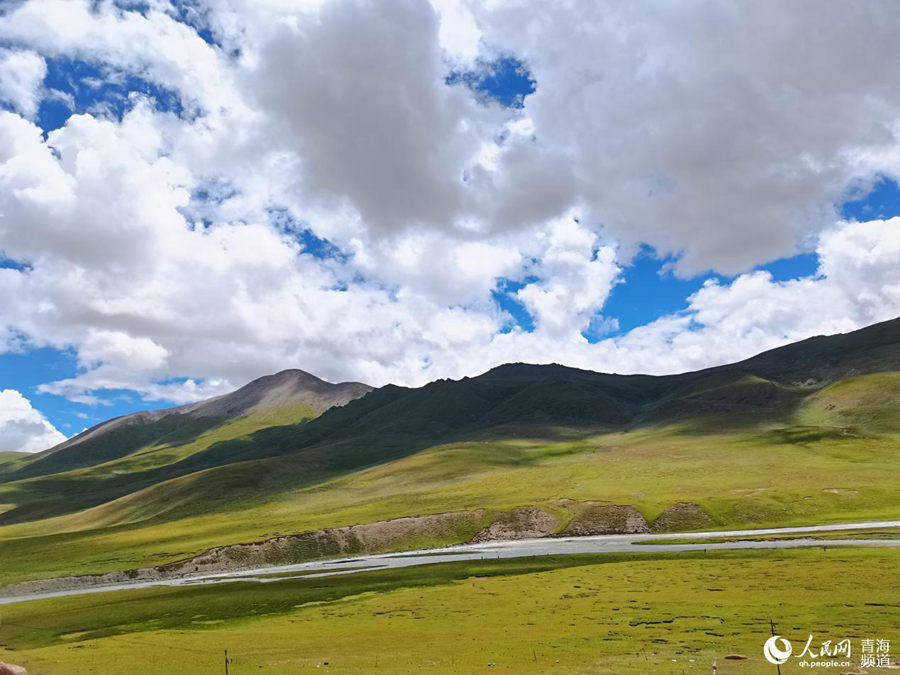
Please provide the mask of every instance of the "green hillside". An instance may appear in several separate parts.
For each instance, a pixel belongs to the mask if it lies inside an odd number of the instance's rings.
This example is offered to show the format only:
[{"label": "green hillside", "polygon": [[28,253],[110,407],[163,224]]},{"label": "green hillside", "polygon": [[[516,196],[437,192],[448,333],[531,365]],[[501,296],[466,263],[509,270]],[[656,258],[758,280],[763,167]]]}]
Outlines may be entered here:
[{"label": "green hillside", "polygon": [[[189,445],[207,432],[239,418],[256,417],[276,412],[276,416],[263,421],[262,426],[300,422],[310,419],[335,406],[341,406],[365,394],[372,387],[358,383],[331,384],[300,370],[288,370],[257,379],[232,393],[197,403],[166,410],[140,412],[104,422],[44,452],[34,455],[28,463],[12,473],[8,472],[6,480],[58,473],[73,469],[93,466],[124,457],[147,448],[168,447]],[[227,433],[215,435],[216,441],[235,437]]]},{"label": "green hillside", "polygon": [[[0,584],[28,578],[143,567],[183,559],[215,546],[266,539],[274,536],[410,516],[483,509],[485,525],[519,507],[534,507],[551,515],[561,532],[578,514],[598,504],[630,505],[650,523],[674,504],[692,502],[705,514],[707,527],[804,524],[898,517],[900,491],[894,479],[900,469],[900,321],[895,320],[846,335],[816,338],[769,352],[738,364],[667,377],[607,375],[557,366],[505,365],[474,378],[435,382],[416,390],[388,385],[306,421],[301,407],[249,411],[186,437],[185,431],[87,466],[39,475],[33,462],[30,475],[6,472],[0,496]],[[462,540],[459,532],[441,531],[407,544],[451,543]]]},{"label": "green hillside", "polygon": [[192,456],[203,453],[213,447],[250,438],[257,431],[280,428],[291,429],[312,419],[331,407],[343,405],[369,391],[370,387],[357,383],[331,384],[299,370],[290,370],[258,379],[230,394],[202,402],[168,410],[138,413],[104,422],[45,452],[4,464],[0,457],[0,503],[8,502],[8,506],[0,516],[0,523],[22,522],[92,507],[195,470],[198,463]]},{"label": "green hillside", "polygon": [[7,451],[0,451],[0,476],[4,472],[14,471],[19,466],[27,461],[31,457],[30,453]]}]

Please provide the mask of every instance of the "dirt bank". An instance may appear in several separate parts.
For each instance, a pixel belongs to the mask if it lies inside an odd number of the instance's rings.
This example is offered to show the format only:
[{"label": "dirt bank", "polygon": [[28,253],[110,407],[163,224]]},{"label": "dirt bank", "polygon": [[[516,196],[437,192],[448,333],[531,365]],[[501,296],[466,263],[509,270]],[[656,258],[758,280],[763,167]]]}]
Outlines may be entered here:
[{"label": "dirt bank", "polygon": [[24,582],[0,589],[0,596],[24,595],[62,591],[89,586],[101,586],[132,582],[157,581],[187,577],[197,574],[237,571],[250,568],[289,564],[320,558],[348,556],[466,541],[482,529],[484,510],[477,510],[397,519],[366,524],[327,529],[280,537],[258,542],[217,547],[188,560],[161,566],[101,574],[74,576]]},{"label": "dirt bank", "polygon": [[93,586],[116,585],[129,582],[156,582],[212,573],[227,572],[304,562],[317,559],[426,548],[442,545],[563,536],[583,536],[603,534],[626,534],[696,530],[710,527],[715,522],[694,502],[679,502],[669,507],[650,525],[634,506],[565,500],[557,502],[572,514],[564,528],[557,517],[545,510],[532,506],[517,508],[507,512],[486,513],[484,509],[403,518],[358,525],[326,529],[279,537],[257,542],[230,545],[213,548],[193,558],[161,566],[101,574],[64,577],[24,582],[0,589],[0,597],[58,592]]},{"label": "dirt bank", "polygon": [[645,533],[650,531],[647,522],[641,513],[631,505],[589,505],[574,516],[566,527],[560,534],[570,536],[581,536],[611,534],[626,534]]},{"label": "dirt bank", "polygon": [[559,526],[558,520],[550,514],[538,508],[530,507],[513,509],[512,512],[495,514],[493,522],[488,526],[482,529],[470,542],[474,543],[492,541],[525,539],[546,537],[555,532]]},{"label": "dirt bank", "polygon": [[650,526],[651,532],[681,532],[705,529],[715,525],[713,519],[697,504],[693,502],[679,502],[668,507]]}]

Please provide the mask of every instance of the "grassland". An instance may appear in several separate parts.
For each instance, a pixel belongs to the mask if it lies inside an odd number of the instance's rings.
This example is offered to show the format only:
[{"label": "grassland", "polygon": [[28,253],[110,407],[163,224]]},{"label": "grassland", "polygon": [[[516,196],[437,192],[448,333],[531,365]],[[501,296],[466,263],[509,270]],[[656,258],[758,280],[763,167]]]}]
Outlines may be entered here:
[{"label": "grassland", "polygon": [[[209,429],[204,428],[210,421],[202,420],[203,428],[198,434],[179,439],[177,433],[170,431],[177,438],[152,442],[131,453],[106,461],[57,473],[0,483],[0,503],[14,504],[16,508],[14,521],[27,521],[41,519],[107,502],[166,480],[173,476],[172,467],[208,450],[215,445],[244,441],[262,429],[280,428],[300,423],[314,416],[314,412],[309,406],[300,404],[262,411],[257,411],[218,423]],[[121,514],[120,520],[136,520],[176,508],[189,497],[183,497],[166,503],[162,509]],[[10,461],[5,467],[0,455],[0,477],[22,466],[21,458]],[[8,520],[14,514],[8,513],[3,516]],[[198,492],[193,500],[203,496]]]},{"label": "grassland", "polygon": [[[267,584],[235,583],[212,587],[153,589],[40,601],[4,607],[0,629],[0,658],[26,664],[33,675],[117,675],[127,669],[131,675],[220,673],[224,648],[234,659],[230,673],[295,672],[323,666],[339,672],[459,672],[672,673],[707,672],[715,659],[721,673],[769,673],[772,668],[760,655],[773,618],[781,634],[802,644],[808,636],[895,638],[900,619],[900,589],[895,582],[900,550],[822,550],[785,551],[741,551],[640,556],[572,556],[452,563],[315,579],[296,579]],[[747,661],[724,660],[726,654],[748,655]]]},{"label": "grassland", "polygon": [[[634,505],[650,520],[677,501],[697,501],[713,518],[717,527],[787,526],[898,517],[900,487],[893,478],[900,472],[900,453],[894,436],[852,436],[811,427],[775,427],[744,432],[698,433],[674,426],[564,440],[516,439],[459,443],[436,447],[395,461],[296,488],[276,484],[262,496],[231,491],[231,485],[252,469],[242,464],[184,477],[102,506],[67,516],[0,528],[0,583],[43,577],[141,567],[177,560],[218,545],[263,539],[279,535],[415,515],[484,508],[491,512],[529,504],[539,505],[556,514],[563,526],[568,515],[564,499]],[[234,496],[221,507],[169,520],[179,496],[198,492]],[[290,457],[265,460],[270,475],[292,477],[296,471]],[[453,537],[415,545],[455,543]]]},{"label": "grassland", "polygon": [[21,462],[29,457],[29,453],[8,451],[0,451],[0,470],[8,470],[14,466],[18,466]]},{"label": "grassland", "polygon": [[[45,470],[18,457],[0,467],[0,585],[40,578],[133,569],[183,560],[213,547],[408,516],[471,511],[466,527],[449,526],[385,545],[384,551],[468,541],[479,527],[516,507],[535,506],[557,517],[560,531],[585,504],[632,505],[650,522],[676,502],[696,502],[709,517],[708,530],[897,519],[900,514],[900,364],[895,322],[867,330],[867,343],[851,335],[816,339],[727,367],[666,378],[610,376],[552,366],[506,365],[478,378],[436,382],[418,390],[387,386],[307,423],[305,410],[280,411],[265,418],[247,416],[170,431],[147,445],[125,428],[90,447],[92,459],[70,453]],[[770,672],[759,653],[771,617],[788,638],[884,636],[899,624],[898,549],[826,549],[582,556],[450,563],[338,577],[132,591],[39,601],[0,608],[0,659],[27,663],[31,673],[220,673],[224,648],[236,659],[230,672],[288,672],[320,666],[350,672],[463,671],[634,673],[706,672],[717,659],[720,674]],[[752,657],[745,661],[722,660],[735,651]]]},{"label": "grassland", "polygon": [[[819,387],[791,381],[786,384],[731,370],[664,378],[620,378],[554,367],[509,366],[462,382],[436,382],[418,391],[387,387],[310,422],[294,424],[309,412],[293,408],[233,419],[188,438],[182,434],[122,456],[103,446],[115,459],[70,471],[0,482],[0,586],[28,579],[146,567],[181,560],[215,546],[256,541],[281,535],[420,515],[485,509],[486,517],[521,506],[539,506],[557,517],[561,530],[572,516],[571,501],[632,505],[650,522],[675,502],[696,502],[711,518],[710,528],[748,528],[896,518],[900,512],[900,421],[900,372],[866,373]],[[633,416],[626,429],[507,422],[543,414],[609,423],[629,410]],[[422,546],[458,543],[457,531],[395,546]],[[442,442],[473,418],[464,439]],[[660,421],[633,422],[653,413]]]}]

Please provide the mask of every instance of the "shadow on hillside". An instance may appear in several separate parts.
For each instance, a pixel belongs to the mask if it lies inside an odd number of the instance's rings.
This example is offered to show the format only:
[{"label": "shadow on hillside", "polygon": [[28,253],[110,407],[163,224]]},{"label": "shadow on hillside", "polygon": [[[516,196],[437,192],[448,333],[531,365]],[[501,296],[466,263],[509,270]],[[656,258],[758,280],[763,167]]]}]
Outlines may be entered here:
[{"label": "shadow on hillside", "polygon": [[[415,453],[433,444],[430,440],[394,437],[360,440],[346,439],[334,444],[303,443],[303,424],[274,427],[257,431],[245,438],[217,442],[206,449],[172,464],[140,472],[99,477],[58,474],[42,477],[16,486],[23,504],[0,514],[0,526],[64,515],[101,505],[144,489],[197,473],[199,481],[192,481],[192,495],[176,494],[170,496],[178,506],[169,509],[167,504],[159,504],[170,515],[214,510],[252,494],[290,487],[303,487]],[[176,487],[162,492],[183,493]]]}]

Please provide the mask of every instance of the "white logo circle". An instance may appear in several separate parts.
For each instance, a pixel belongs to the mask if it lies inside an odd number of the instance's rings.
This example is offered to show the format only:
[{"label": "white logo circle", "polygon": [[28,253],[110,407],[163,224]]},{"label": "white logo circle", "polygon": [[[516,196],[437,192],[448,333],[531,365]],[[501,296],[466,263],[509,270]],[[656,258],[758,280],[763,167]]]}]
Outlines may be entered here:
[{"label": "white logo circle", "polygon": [[[788,660],[792,653],[792,645],[788,640],[776,635],[768,639],[764,644],[763,653],[766,660],[773,664],[778,665],[784,664]],[[778,642],[782,642],[782,647],[779,649]]]}]

